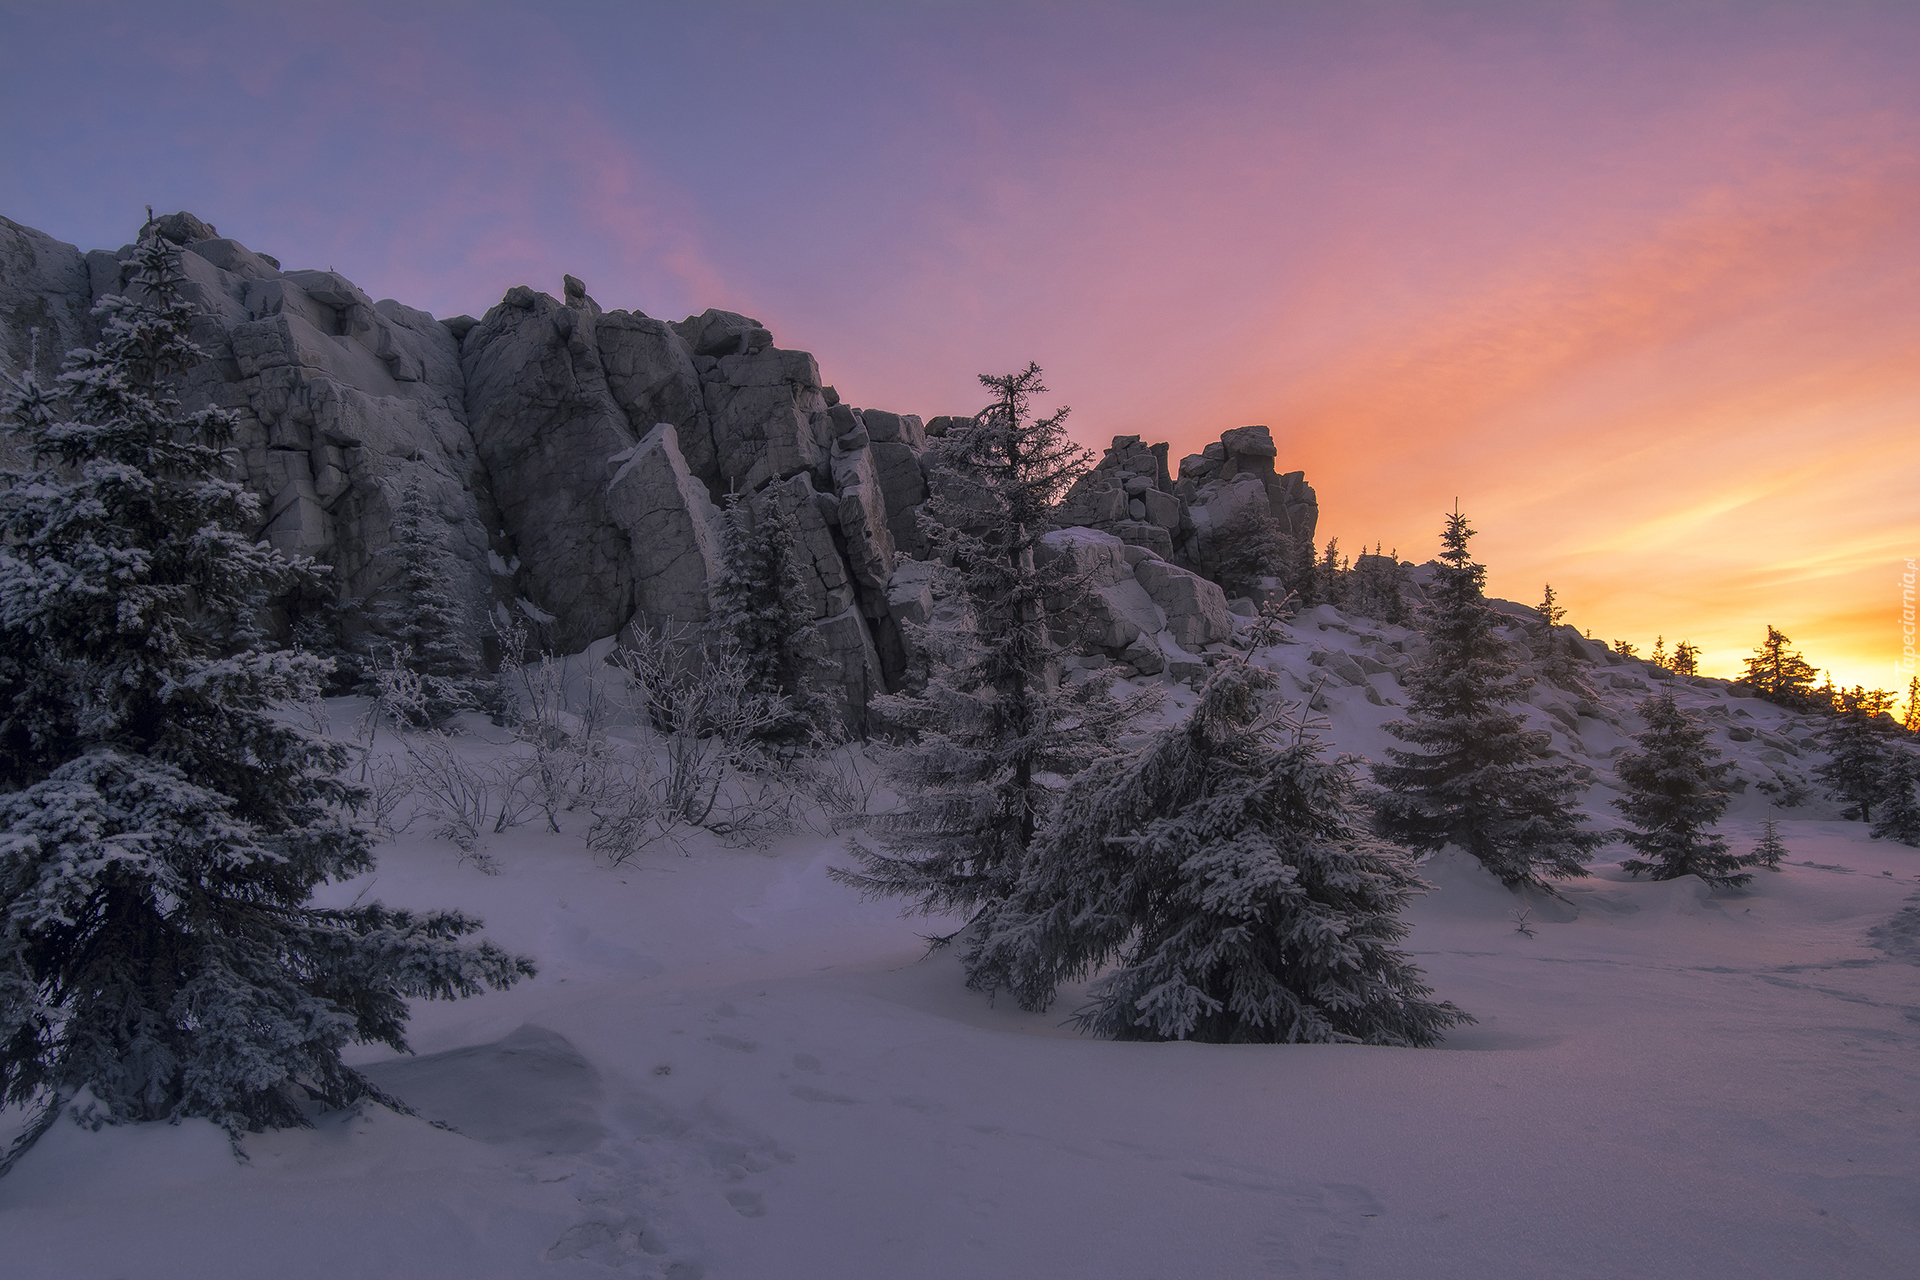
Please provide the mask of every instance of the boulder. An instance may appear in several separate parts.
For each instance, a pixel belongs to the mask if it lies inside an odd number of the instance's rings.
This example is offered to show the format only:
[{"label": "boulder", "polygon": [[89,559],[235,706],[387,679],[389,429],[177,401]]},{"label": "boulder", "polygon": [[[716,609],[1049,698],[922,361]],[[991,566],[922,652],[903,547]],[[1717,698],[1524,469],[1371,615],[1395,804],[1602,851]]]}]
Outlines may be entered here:
[{"label": "boulder", "polygon": [[662,422],[638,444],[606,460],[615,473],[607,484],[606,509],[612,519],[628,535],[638,619],[648,626],[664,630],[695,630],[710,617],[710,584],[716,579],[723,555],[722,511],[711,502],[704,485],[692,475],[678,446],[676,429]]},{"label": "boulder", "polygon": [[755,353],[771,345],[772,335],[759,321],[732,312],[709,309],[698,316],[691,317],[673,326],[685,340],[694,355],[711,357]]},{"label": "boulder", "polygon": [[1233,625],[1222,590],[1218,585],[1189,571],[1156,559],[1148,559],[1134,565],[1134,576],[1152,600],[1167,616],[1167,630],[1183,648],[1196,649],[1208,643],[1227,640],[1233,633]]},{"label": "boulder", "polygon": [[217,238],[217,229],[190,213],[182,211],[155,218],[155,228],[161,237],[179,246],[185,246],[200,241]]}]

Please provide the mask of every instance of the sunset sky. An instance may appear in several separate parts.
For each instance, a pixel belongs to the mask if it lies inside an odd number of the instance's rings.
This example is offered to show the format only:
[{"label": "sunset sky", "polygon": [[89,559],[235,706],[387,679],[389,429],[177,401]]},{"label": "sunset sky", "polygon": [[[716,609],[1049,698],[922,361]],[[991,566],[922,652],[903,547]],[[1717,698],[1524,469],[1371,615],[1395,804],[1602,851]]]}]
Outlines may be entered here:
[{"label": "sunset sky", "polygon": [[783,346],[810,349],[847,401],[928,415],[978,409],[977,375],[1039,362],[1083,443],[1136,433],[1193,452],[1228,427],[1263,422],[1321,495],[1322,534],[1427,560],[1455,498],[1474,522],[1493,593],[1531,602],[1551,580],[1576,624],[1603,638],[1693,640],[1712,674],[1732,674],[1771,622],[1840,681],[1902,689],[1899,576],[1920,531],[1920,3],[1534,4],[986,4],[0,4],[0,213],[90,249],[131,240],[145,206],[188,209],[290,266],[321,266],[437,315],[480,314],[515,283],[559,293],[563,271],[583,277],[597,302],[673,319],[714,305],[760,317]]}]

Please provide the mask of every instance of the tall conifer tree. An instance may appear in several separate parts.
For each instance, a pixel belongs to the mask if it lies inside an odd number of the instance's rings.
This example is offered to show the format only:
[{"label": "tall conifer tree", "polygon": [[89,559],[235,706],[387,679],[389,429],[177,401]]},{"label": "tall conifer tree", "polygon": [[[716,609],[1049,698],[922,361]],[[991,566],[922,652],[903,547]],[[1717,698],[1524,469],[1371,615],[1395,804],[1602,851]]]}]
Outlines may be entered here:
[{"label": "tall conifer tree", "polygon": [[1055,794],[1048,776],[1069,777],[1094,760],[1109,756],[1119,731],[1152,700],[1143,695],[1119,701],[1098,677],[1061,688],[1053,670],[1058,651],[1049,635],[1043,601],[1073,601],[1082,590],[1065,557],[1036,557],[1053,505],[1089,463],[1087,451],[1066,439],[1064,410],[1036,418],[1030,401],[1045,391],[1037,364],[1016,374],[980,378],[995,399],[969,423],[951,429],[930,452],[948,480],[927,503],[931,541],[951,563],[973,624],[969,627],[924,627],[916,635],[936,659],[923,691],[875,699],[881,712],[915,738],[889,755],[890,774],[905,807],[880,821],[881,847],[859,850],[860,870],[840,877],[871,895],[907,897],[923,913],[977,913],[1009,894]]},{"label": "tall conifer tree", "polygon": [[1722,753],[1711,743],[1709,729],[1680,708],[1672,691],[1645,698],[1638,709],[1649,726],[1633,738],[1641,750],[1621,754],[1615,767],[1626,793],[1614,804],[1635,828],[1621,837],[1642,856],[1622,862],[1623,870],[1661,880],[1692,874],[1715,886],[1741,886],[1752,878],[1742,869],[1755,864],[1757,857],[1731,855],[1727,843],[1713,829],[1730,800],[1725,785],[1733,763],[1717,760]]},{"label": "tall conifer tree", "polygon": [[388,576],[365,612],[380,634],[372,642],[376,664],[389,649],[396,650],[407,669],[427,678],[426,718],[437,721],[462,708],[480,705],[485,695],[477,676],[482,663],[473,638],[479,622],[462,609],[450,585],[457,568],[445,540],[444,526],[434,518],[427,489],[420,475],[409,476],[393,503],[392,539],[374,558]]},{"label": "tall conifer tree", "polygon": [[1505,708],[1524,694],[1531,682],[1517,675],[1510,649],[1496,632],[1496,614],[1483,595],[1485,569],[1473,561],[1467,544],[1474,531],[1457,511],[1447,518],[1439,567],[1431,586],[1423,624],[1430,651],[1407,677],[1410,716],[1382,727],[1416,750],[1387,749],[1391,763],[1373,765],[1374,778],[1387,789],[1377,807],[1379,830],[1387,839],[1424,852],[1452,844],[1471,853],[1508,886],[1544,885],[1548,878],[1586,875],[1583,864],[1605,837],[1584,829],[1573,805],[1581,787],[1571,767],[1538,760],[1551,736],[1526,728],[1521,717]]},{"label": "tall conifer tree", "polygon": [[1868,691],[1858,686],[1851,690],[1835,691],[1833,717],[1822,737],[1829,756],[1814,772],[1825,785],[1830,795],[1849,804],[1844,814],[1849,820],[1873,821],[1873,808],[1889,792],[1889,769],[1895,757],[1888,725],[1879,718],[1892,706],[1892,696],[1881,690]]},{"label": "tall conifer tree", "polygon": [[0,1101],[42,1105],[45,1123],[83,1087],[113,1122],[204,1116],[239,1131],[306,1122],[295,1089],[341,1103],[372,1089],[339,1055],[348,1042],[379,1042],[403,1050],[408,997],[450,998],[512,983],[532,967],[488,945],[461,942],[479,923],[458,913],[308,906],[316,885],[369,870],[371,838],[344,813],[356,793],[339,778],[343,750],[273,714],[277,705],[311,696],[329,664],[304,652],[249,649],[256,601],[320,572],[253,540],[259,502],[226,473],[232,420],[219,410],[184,413],[168,386],[198,360],[177,252],[150,223],[141,231],[131,292],[100,300],[101,344],[70,354],[60,383],[74,416],[62,421],[38,387],[19,388],[12,430],[35,469],[0,474],[0,1033]]},{"label": "tall conifer tree", "polygon": [[784,738],[833,730],[834,709],[811,683],[807,643],[814,625],[797,548],[797,533],[793,517],[768,494],[748,496],[736,493],[726,499],[722,565],[714,583],[713,631],[720,642],[732,648],[743,661],[751,694],[784,700],[763,737]]},{"label": "tall conifer tree", "polygon": [[1920,769],[1920,759],[1904,751],[1889,763],[1886,776],[1886,790],[1880,818],[1874,824],[1872,834],[1875,839],[1889,839],[1911,846],[1920,846]]}]

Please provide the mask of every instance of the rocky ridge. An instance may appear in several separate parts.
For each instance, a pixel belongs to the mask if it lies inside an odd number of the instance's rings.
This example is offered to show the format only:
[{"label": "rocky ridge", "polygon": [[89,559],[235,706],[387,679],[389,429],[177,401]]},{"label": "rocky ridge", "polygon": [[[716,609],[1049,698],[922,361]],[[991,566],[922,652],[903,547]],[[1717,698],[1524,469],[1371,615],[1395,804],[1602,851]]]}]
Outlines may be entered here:
[{"label": "rocky ridge", "polygon": [[[908,667],[909,628],[940,611],[920,517],[941,472],[929,444],[958,420],[856,408],[841,402],[810,353],[779,348],[759,320],[716,309],[676,322],[598,306],[579,279],[565,276],[560,298],[518,285],[483,317],[437,318],[391,299],[375,300],[334,271],[286,269],[185,212],[160,219],[160,232],[179,246],[207,362],[191,374],[184,398],[235,412],[237,477],[263,497],[261,536],[285,551],[330,563],[343,599],[377,592],[395,504],[406,482],[419,477],[459,570],[455,588],[475,613],[514,608],[546,626],[545,643],[570,652],[632,624],[691,629],[704,623],[721,544],[721,504],[730,492],[762,492],[792,515],[798,530],[821,672],[855,723],[874,694],[900,687]],[[1196,671],[1236,635],[1222,590],[1200,574],[1208,538],[1249,509],[1270,513],[1286,533],[1312,540],[1318,505],[1302,473],[1277,473],[1277,450],[1266,427],[1241,427],[1168,473],[1168,447],[1122,436],[1066,497],[1044,554],[1070,556],[1092,593],[1058,620],[1061,635],[1092,660],[1128,664],[1143,673]],[[9,372],[32,366],[50,380],[64,352],[98,337],[89,310],[101,296],[126,290],[132,246],[87,252],[0,217],[0,350]]]}]

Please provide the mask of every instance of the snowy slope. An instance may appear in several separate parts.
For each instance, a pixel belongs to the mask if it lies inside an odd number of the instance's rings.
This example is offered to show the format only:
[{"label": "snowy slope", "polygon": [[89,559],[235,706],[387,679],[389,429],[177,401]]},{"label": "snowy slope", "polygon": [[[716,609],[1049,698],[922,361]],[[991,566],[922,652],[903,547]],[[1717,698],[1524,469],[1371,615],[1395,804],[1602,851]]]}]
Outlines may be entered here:
[{"label": "snowy slope", "polygon": [[[1740,892],[1626,880],[1609,852],[1559,899],[1514,897],[1468,862],[1434,859],[1411,941],[1437,992],[1479,1018],[1438,1050],[1122,1044],[1085,1040],[1058,1025],[1074,998],[1039,1016],[966,993],[950,957],[924,958],[919,935],[941,927],[856,898],[824,874],[843,854],[839,839],[809,835],[757,852],[700,840],[609,869],[568,836],[522,827],[491,840],[492,876],[417,831],[384,848],[378,873],[328,892],[479,913],[493,939],[537,958],[540,977],[504,994],[418,1008],[411,1059],[367,1053],[371,1074],[421,1112],[410,1119],[373,1106],[249,1140],[243,1165],[208,1124],[53,1130],[0,1189],[0,1274],[13,1277],[653,1276],[734,1278],[1031,1277],[1890,1277],[1911,1275],[1920,1230],[1920,851],[1877,843],[1819,805],[1781,812],[1791,863]],[[1316,609],[1259,660],[1283,667],[1317,697],[1340,747],[1378,756],[1400,689],[1389,668],[1407,633]],[[1753,781],[1795,770],[1793,717],[1704,683],[1682,697],[1749,736],[1719,735]],[[1602,700],[1568,729],[1545,705],[1529,713],[1598,778],[1631,731],[1638,663],[1600,669]],[[1755,838],[1769,798],[1750,786],[1725,826],[1738,850]]]}]

